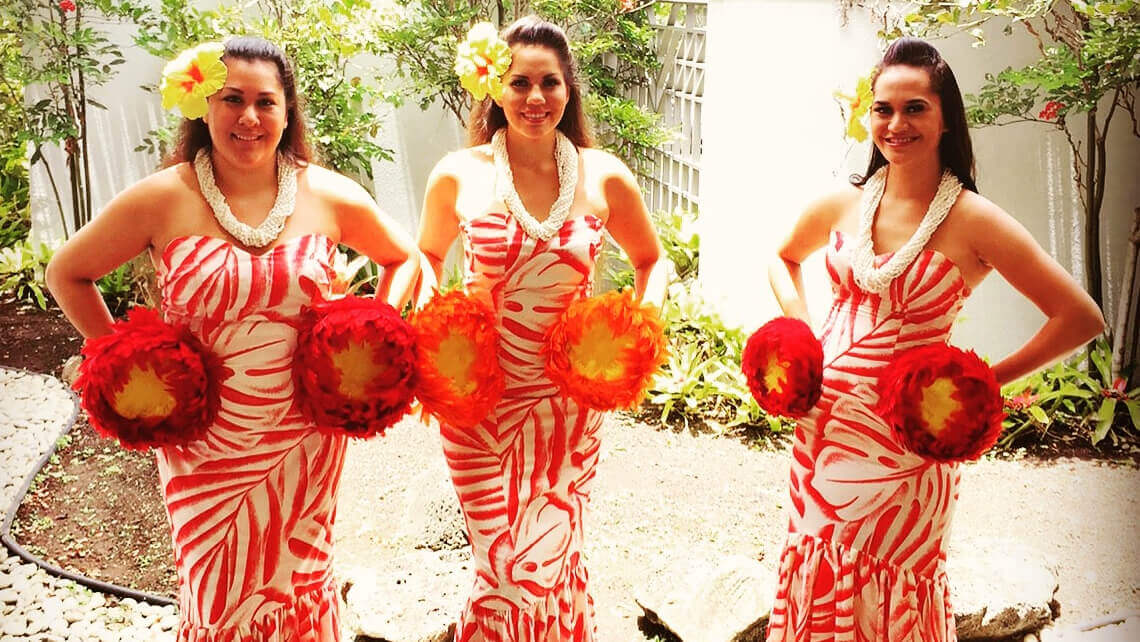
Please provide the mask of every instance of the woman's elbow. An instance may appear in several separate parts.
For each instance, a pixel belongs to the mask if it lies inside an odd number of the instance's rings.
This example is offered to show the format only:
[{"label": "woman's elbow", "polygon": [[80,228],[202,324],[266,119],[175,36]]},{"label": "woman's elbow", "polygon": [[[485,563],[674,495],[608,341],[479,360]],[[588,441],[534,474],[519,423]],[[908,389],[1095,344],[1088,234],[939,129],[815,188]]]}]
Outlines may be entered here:
[{"label": "woman's elbow", "polygon": [[1090,300],[1084,310],[1080,322],[1082,331],[1082,335],[1086,340],[1090,340],[1104,332],[1106,326],[1106,322],[1101,309]]}]

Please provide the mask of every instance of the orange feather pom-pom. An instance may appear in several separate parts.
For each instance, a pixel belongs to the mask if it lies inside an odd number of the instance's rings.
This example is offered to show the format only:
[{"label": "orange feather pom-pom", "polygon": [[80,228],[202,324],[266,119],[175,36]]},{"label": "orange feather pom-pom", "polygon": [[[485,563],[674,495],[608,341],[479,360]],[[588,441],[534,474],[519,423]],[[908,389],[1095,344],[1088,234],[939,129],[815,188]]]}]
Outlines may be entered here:
[{"label": "orange feather pom-pom", "polygon": [[215,418],[220,403],[219,386],[231,373],[187,328],[172,326],[164,322],[154,310],[138,307],[129,312],[127,320],[113,323],[111,334],[86,340],[81,352],[84,357],[74,386],[80,392],[82,405],[96,431],[104,437],[117,439],[124,448],[142,450],[154,447],[182,445],[202,437]]},{"label": "orange feather pom-pom", "polygon": [[297,403],[303,416],[320,430],[331,433],[345,433],[352,437],[366,438],[380,435],[409,411],[416,383],[414,332],[392,306],[374,299],[348,296],[343,298],[318,303],[303,311],[294,360],[293,377],[297,392]]},{"label": "orange feather pom-pom", "polygon": [[742,355],[742,368],[752,393],[761,407],[770,414],[792,417],[799,417],[807,414],[819,400],[822,390],[823,353],[821,345],[808,325],[801,320],[789,317],[778,317],[765,324],[750,336]]},{"label": "orange feather pom-pom", "polygon": [[558,321],[549,328],[543,349],[546,375],[560,387],[564,394],[596,410],[608,410],[634,407],[643,399],[655,373],[667,358],[667,345],[662,323],[654,307],[636,301],[631,290],[611,292],[577,301],[569,306]]},{"label": "orange feather pom-pom", "polygon": [[460,427],[473,427],[488,415],[501,398],[504,388],[504,376],[499,360],[499,340],[494,313],[488,305],[459,290],[442,294],[438,293],[421,309],[413,314],[410,321],[415,331],[418,351],[417,369],[419,378],[416,394],[426,412],[449,424]]},{"label": "orange feather pom-pom", "polygon": [[937,461],[950,462],[977,459],[994,444],[1000,435],[1004,416],[1002,396],[992,369],[971,351],[965,351],[941,343],[909,349],[898,354],[880,375],[878,385],[879,401],[875,410],[890,426],[895,439],[908,450]]}]

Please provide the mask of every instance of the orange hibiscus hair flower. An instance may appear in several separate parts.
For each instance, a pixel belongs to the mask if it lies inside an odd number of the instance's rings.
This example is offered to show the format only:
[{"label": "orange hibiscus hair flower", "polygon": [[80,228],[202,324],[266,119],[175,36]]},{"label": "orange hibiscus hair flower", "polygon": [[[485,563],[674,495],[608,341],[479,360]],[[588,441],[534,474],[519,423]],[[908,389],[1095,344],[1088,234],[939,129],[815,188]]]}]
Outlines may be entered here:
[{"label": "orange hibiscus hair flower", "polygon": [[320,302],[303,310],[293,369],[298,405],[303,416],[324,432],[347,434],[352,437],[365,438],[379,435],[410,411],[416,381],[414,332],[393,307],[376,299],[349,296],[339,299]]},{"label": "orange hibiscus hair flower", "polygon": [[822,390],[823,353],[821,344],[807,324],[801,320],[789,317],[778,317],[766,323],[750,336],[742,355],[742,369],[747,379],[749,388],[761,407],[770,414],[792,417],[799,417],[807,414],[819,400]]},{"label": "orange hibiscus hair flower", "polygon": [[941,343],[908,349],[898,354],[881,374],[878,383],[879,401],[875,410],[890,426],[895,439],[907,449],[930,459],[947,462],[977,459],[996,442],[1001,433],[1004,414],[1000,390],[991,368],[971,351],[966,351]]},{"label": "orange hibiscus hair flower", "polygon": [[667,358],[667,346],[662,322],[653,306],[637,302],[631,290],[610,292],[574,302],[548,330],[543,348],[546,375],[560,387],[564,394],[596,410],[608,410],[634,407],[643,399],[655,373]]},{"label": "orange hibiscus hair flower", "polygon": [[110,334],[86,340],[81,352],[84,358],[74,385],[81,395],[81,404],[97,432],[105,437],[117,439],[124,448],[142,450],[154,447],[177,446],[201,438],[215,417],[220,403],[219,386],[231,373],[186,327],[175,327],[164,322],[155,310],[137,307],[129,311],[127,320],[114,323]]},{"label": "orange hibiscus hair flower", "polygon": [[418,350],[417,368],[419,380],[416,394],[426,412],[451,425],[465,427],[475,426],[489,413],[502,396],[504,385],[504,375],[499,361],[498,338],[495,315],[489,306],[460,289],[445,293],[438,293],[421,309],[412,315],[411,323],[415,331]]}]

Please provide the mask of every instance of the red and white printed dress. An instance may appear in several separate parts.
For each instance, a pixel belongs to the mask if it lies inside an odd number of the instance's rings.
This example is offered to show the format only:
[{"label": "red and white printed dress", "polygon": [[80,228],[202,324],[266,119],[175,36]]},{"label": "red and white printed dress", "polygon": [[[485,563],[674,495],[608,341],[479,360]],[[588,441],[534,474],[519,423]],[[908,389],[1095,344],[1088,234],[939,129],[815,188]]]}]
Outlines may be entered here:
[{"label": "red and white printed dress", "polygon": [[[827,250],[827,266],[836,296],[822,333],[825,361],[822,399],[795,430],[790,480],[789,536],[780,560],[778,588],[768,630],[767,642],[953,642],[957,637],[945,570],[945,543],[958,494],[959,472],[956,465],[934,463],[901,448],[890,436],[888,427],[872,410],[878,400],[874,385],[880,372],[896,353],[914,346],[946,341],[956,316],[969,292],[957,267],[942,254],[925,248],[881,296],[863,291],[855,284],[850,263],[854,245],[837,232]],[[890,257],[885,254],[875,259],[878,266]]]},{"label": "red and white printed dress", "polygon": [[156,451],[161,484],[171,527],[179,584],[179,642],[325,642],[339,640],[337,601],[331,575],[332,535],[337,490],[345,452],[345,437],[318,433],[300,417],[294,406],[291,370],[296,338],[294,323],[302,306],[311,303],[315,294],[328,292],[335,242],[319,234],[288,239],[262,255],[252,255],[218,237],[189,236],[173,239],[164,250],[160,275],[165,320],[185,324],[233,373],[221,385],[221,408],[203,441]]},{"label": "red and white printed dress", "polygon": [[547,329],[573,301],[589,295],[594,264],[601,247],[602,221],[592,216],[569,218],[548,242],[530,237],[509,214],[491,213],[461,224],[467,270],[466,289],[489,293],[499,319],[501,364],[505,372],[506,389],[503,398],[483,422],[471,429],[442,425],[444,452],[467,525],[476,567],[475,583],[456,629],[457,642],[582,642],[595,640],[594,607],[587,590],[587,574],[582,553],[583,519],[598,458],[598,432],[603,415],[564,397],[545,375],[540,350]]}]

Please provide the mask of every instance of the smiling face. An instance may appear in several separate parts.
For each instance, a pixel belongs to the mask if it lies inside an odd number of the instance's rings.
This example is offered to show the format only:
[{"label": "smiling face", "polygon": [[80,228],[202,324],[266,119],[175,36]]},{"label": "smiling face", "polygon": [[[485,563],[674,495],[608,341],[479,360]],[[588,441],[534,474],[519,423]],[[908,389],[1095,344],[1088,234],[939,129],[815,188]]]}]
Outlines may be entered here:
[{"label": "smiling face", "polygon": [[917,161],[938,163],[939,145],[946,128],[943,117],[941,99],[933,90],[929,73],[923,68],[904,65],[892,65],[883,69],[876,79],[873,90],[874,97],[871,109],[871,131],[873,142],[887,160],[893,164],[902,164]]},{"label": "smiling face", "polygon": [[239,58],[226,58],[227,79],[222,89],[210,97],[208,111],[204,119],[209,128],[213,151],[233,166],[250,167],[274,161],[278,146],[288,122],[288,110],[283,86],[276,65],[268,60],[247,60]]},{"label": "smiling face", "polygon": [[504,93],[497,103],[502,108],[508,124],[514,131],[531,138],[540,138],[552,133],[561,120],[570,96],[569,89],[557,54],[553,49],[538,45],[517,45],[512,48],[512,63],[504,78]]}]

